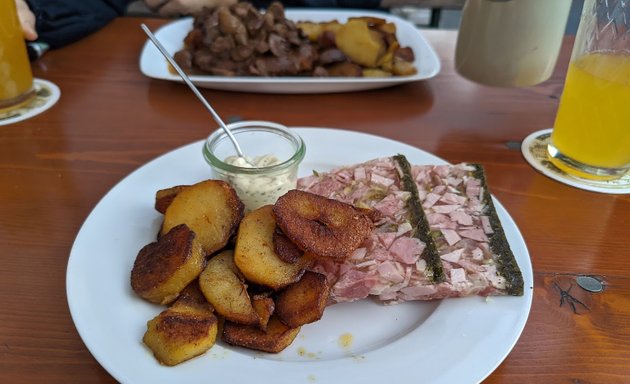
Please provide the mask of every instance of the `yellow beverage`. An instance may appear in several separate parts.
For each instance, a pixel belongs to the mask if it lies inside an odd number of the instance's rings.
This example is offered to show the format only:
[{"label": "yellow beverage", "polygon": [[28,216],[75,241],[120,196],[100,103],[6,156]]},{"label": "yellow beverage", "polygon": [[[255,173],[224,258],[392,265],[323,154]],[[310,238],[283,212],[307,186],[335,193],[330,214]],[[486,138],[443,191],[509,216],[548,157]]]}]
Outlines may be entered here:
[{"label": "yellow beverage", "polygon": [[[618,54],[590,53],[570,63],[563,92],[551,139],[554,147],[563,155],[576,161],[595,168],[622,169],[630,167],[630,54]],[[589,177],[588,172],[584,173],[573,171],[557,158],[550,158],[552,162],[564,170],[582,177]],[[600,178],[591,175],[590,178]]]},{"label": "yellow beverage", "polygon": [[20,24],[17,15],[15,3],[13,0],[7,0],[0,3],[0,108],[10,107],[27,99],[32,95],[33,79],[30,65]]}]

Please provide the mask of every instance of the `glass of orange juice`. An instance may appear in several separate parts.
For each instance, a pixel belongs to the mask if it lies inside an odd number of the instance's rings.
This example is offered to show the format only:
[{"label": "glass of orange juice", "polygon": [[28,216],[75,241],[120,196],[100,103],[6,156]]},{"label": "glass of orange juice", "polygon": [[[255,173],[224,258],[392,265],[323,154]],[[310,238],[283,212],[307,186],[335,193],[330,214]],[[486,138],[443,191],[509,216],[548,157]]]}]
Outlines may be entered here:
[{"label": "glass of orange juice", "polygon": [[15,0],[4,0],[0,2],[0,109],[12,108],[29,100],[35,93],[33,87],[33,78],[21,26],[17,14]]},{"label": "glass of orange juice", "polygon": [[571,175],[592,180],[612,180],[624,176],[630,169],[630,1],[604,0],[586,0],[573,49],[568,71],[548,150],[549,160],[559,168]]}]

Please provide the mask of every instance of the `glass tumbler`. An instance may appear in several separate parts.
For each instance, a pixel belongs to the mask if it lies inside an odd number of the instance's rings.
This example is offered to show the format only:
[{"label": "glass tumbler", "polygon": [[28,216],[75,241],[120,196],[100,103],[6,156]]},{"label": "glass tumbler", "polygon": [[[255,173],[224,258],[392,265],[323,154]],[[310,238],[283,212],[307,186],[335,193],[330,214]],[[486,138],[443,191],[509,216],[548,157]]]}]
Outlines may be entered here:
[{"label": "glass tumbler", "polygon": [[238,157],[234,147],[228,136],[222,129],[218,129],[209,136],[203,148],[203,155],[206,161],[212,168],[214,176],[231,184],[244,204],[247,212],[268,204],[274,204],[278,198],[290,190],[296,188],[299,166],[306,153],[306,146],[301,137],[292,129],[277,123],[262,121],[243,121],[227,125],[237,140],[247,160]]},{"label": "glass tumbler", "polygon": [[626,174],[630,168],[630,0],[586,0],[575,41],[562,95],[551,137],[547,150],[549,159],[556,166],[571,175],[591,180],[613,180]]},{"label": "glass tumbler", "polygon": [[13,0],[0,1],[0,109],[7,109],[20,104],[34,96],[33,79],[29,60],[21,26],[18,18],[15,1]]},{"label": "glass tumbler", "polygon": [[455,53],[455,66],[459,74],[475,82],[491,86],[512,87],[522,87],[535,85],[548,79],[553,72],[561,46],[571,5],[571,0],[467,0],[464,4]]}]

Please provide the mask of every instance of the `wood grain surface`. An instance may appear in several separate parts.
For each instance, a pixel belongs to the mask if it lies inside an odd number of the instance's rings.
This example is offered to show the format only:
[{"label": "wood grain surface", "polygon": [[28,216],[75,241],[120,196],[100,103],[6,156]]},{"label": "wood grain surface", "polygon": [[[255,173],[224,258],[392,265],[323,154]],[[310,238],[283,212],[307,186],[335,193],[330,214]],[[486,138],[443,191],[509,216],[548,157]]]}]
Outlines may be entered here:
[{"label": "wood grain surface", "polygon": [[[553,77],[539,86],[519,89],[489,88],[462,79],[453,69],[455,31],[424,31],[441,58],[442,72],[430,80],[375,91],[319,95],[264,95],[202,90],[224,119],[255,119],[277,121],[289,126],[330,127],[372,133],[410,144],[453,162],[480,162],[486,167],[490,188],[516,221],[528,245],[535,273],[533,306],[523,334],[505,361],[487,378],[486,383],[630,383],[630,196],[593,193],[563,185],[535,171],[523,160],[518,143],[531,132],[552,126],[573,40],[567,39]],[[48,53],[32,65],[36,77],[50,80],[61,87],[62,97],[52,109],[27,121],[0,127],[0,333],[0,383],[109,383],[115,381],[93,358],[75,330],[67,305],[65,283],[68,256],[75,237],[84,220],[104,194],[130,172],[163,153],[205,137],[216,127],[189,89],[179,84],[145,78],[139,71],[139,57],[145,38],[138,25],[144,21],[153,29],[166,21],[155,19],[119,18],[96,34],[62,49]],[[589,294],[575,284],[576,275],[595,275],[606,284],[602,293]]]}]

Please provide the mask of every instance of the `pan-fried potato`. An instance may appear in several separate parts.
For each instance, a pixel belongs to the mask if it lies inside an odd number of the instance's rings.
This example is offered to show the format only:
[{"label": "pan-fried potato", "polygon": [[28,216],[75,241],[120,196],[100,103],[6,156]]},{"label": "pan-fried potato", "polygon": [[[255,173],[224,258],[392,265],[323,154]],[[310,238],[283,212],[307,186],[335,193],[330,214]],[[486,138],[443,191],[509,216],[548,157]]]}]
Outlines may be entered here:
[{"label": "pan-fried potato", "polygon": [[171,307],[162,312],[147,323],[147,330],[142,341],[152,350],[157,360],[164,365],[172,366],[204,353],[215,344],[218,328],[218,322],[211,305],[206,300],[201,293],[195,282],[189,285]]},{"label": "pan-fried potato", "polygon": [[194,280],[189,285],[184,288],[177,299],[171,304],[169,308],[180,312],[194,312],[192,313],[209,311],[214,313],[214,307],[207,301],[200,288],[198,280]]},{"label": "pan-fried potato", "polygon": [[415,66],[411,63],[396,56],[394,56],[392,64],[392,73],[399,76],[412,75],[416,73]]},{"label": "pan-fried potato", "polygon": [[326,66],[329,76],[334,77],[363,77],[363,71],[362,67],[357,64],[351,62],[342,62],[336,63]]},{"label": "pan-fried potato", "polygon": [[[415,58],[410,47],[401,47],[396,34],[397,30],[396,24],[383,18],[365,16],[363,17],[352,17],[342,24],[336,21],[318,23],[314,22],[298,22],[297,25],[304,33],[320,50],[335,47],[341,51],[350,61],[346,63],[331,65],[330,61],[323,64],[327,76],[335,76],[352,77],[356,76],[371,77],[407,76],[416,74],[417,70],[414,64]],[[400,55],[400,49],[408,50],[411,54]]]},{"label": "pan-fried potato", "polygon": [[222,339],[230,344],[271,353],[276,353],[280,352],[290,345],[300,331],[299,327],[295,328],[291,328],[282,323],[277,317],[272,315],[267,326],[266,332],[252,326],[246,326],[229,322],[224,323]]},{"label": "pan-fried potato", "polygon": [[199,277],[199,285],[202,292],[209,303],[215,308],[216,312],[226,319],[237,323],[251,325],[259,325],[260,319],[253,306],[245,284],[238,274],[238,270],[234,264],[233,257],[233,251],[227,250],[215,256],[207,262],[207,265]]},{"label": "pan-fried potato", "polygon": [[343,25],[336,20],[332,20],[334,21],[320,23],[304,21],[305,22],[298,22],[296,25],[301,29],[311,42],[317,42],[321,35],[325,32],[332,32],[334,33]]},{"label": "pan-fried potato", "polygon": [[275,309],[275,304],[272,298],[263,296],[254,296],[252,299],[252,304],[254,309],[258,315],[260,320],[258,326],[262,331],[266,331],[269,320]]},{"label": "pan-fried potato", "polygon": [[276,299],[276,308],[275,312],[279,319],[285,324],[290,327],[295,327],[314,322],[322,318],[329,296],[330,289],[325,276],[319,273],[307,271],[298,282],[292,284],[279,293]]},{"label": "pan-fried potato", "polygon": [[273,245],[275,254],[282,260],[288,263],[294,263],[301,259],[304,254],[304,252],[297,247],[278,227],[276,227],[272,236]]},{"label": "pan-fried potato", "polygon": [[375,67],[379,59],[386,51],[386,47],[382,38],[378,32],[370,30],[367,21],[356,19],[350,20],[344,24],[336,32],[335,40],[337,48],[341,51],[354,62],[365,67]]},{"label": "pan-fried potato", "polygon": [[389,35],[395,35],[397,31],[396,24],[391,22],[382,22],[384,23],[375,24],[374,27],[377,30]]},{"label": "pan-fried potato", "polygon": [[378,66],[384,70],[391,73],[393,64],[393,59],[396,52],[400,47],[399,42],[394,42],[388,46],[388,48],[384,55],[381,57],[377,63]]},{"label": "pan-fried potato", "polygon": [[392,73],[381,69],[371,68],[367,68],[369,69],[365,69],[362,71],[363,77],[389,77],[393,76]]},{"label": "pan-fried potato", "polygon": [[155,209],[159,212],[163,214],[167,211],[166,210],[173,200],[178,193],[182,190],[188,186],[186,185],[180,185],[156,191],[155,205]]},{"label": "pan-fried potato", "polygon": [[318,257],[342,260],[351,255],[368,236],[374,227],[370,217],[352,205],[312,193],[298,190],[291,190],[279,197],[273,207],[272,211],[278,226],[287,237],[299,248]]},{"label": "pan-fried potato", "polygon": [[188,284],[199,276],[205,265],[205,256],[198,240],[198,236],[188,228],[184,223],[174,227],[157,241],[147,245],[140,250],[136,258],[131,274],[131,287],[141,297],[149,301],[160,304],[167,304],[173,301]]},{"label": "pan-fried potato", "polygon": [[197,234],[205,254],[209,255],[219,250],[225,246],[238,227],[239,223],[243,216],[244,206],[233,188],[226,182],[219,180],[206,180],[182,189],[174,198],[165,212],[161,233],[166,233],[174,226],[185,223]]},{"label": "pan-fried potato", "polygon": [[294,263],[288,263],[280,259],[274,250],[273,235],[277,224],[272,213],[272,205],[267,205],[248,213],[242,220],[238,231],[234,256],[235,264],[248,281],[268,287],[274,290],[278,290],[298,280],[311,259],[303,256]]}]

